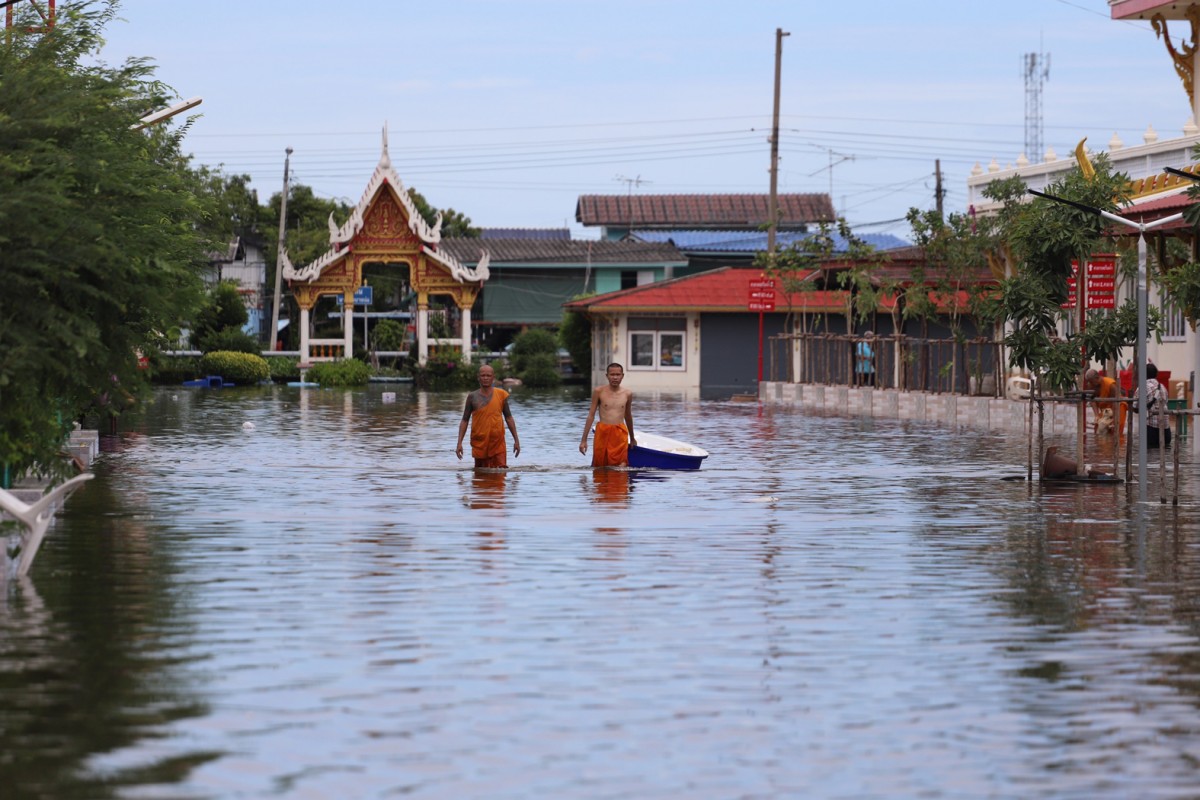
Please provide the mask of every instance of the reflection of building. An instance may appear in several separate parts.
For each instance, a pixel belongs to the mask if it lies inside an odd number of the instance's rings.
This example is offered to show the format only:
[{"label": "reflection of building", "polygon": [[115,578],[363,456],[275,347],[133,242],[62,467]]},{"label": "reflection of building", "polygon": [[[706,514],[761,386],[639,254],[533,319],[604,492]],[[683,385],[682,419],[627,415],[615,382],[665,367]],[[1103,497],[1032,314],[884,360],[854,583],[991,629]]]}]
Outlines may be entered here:
[{"label": "reflection of building", "polygon": [[205,281],[211,285],[223,281],[230,281],[236,284],[245,305],[248,319],[242,330],[266,342],[266,329],[269,325],[269,314],[264,314],[264,298],[266,294],[267,270],[263,242],[255,233],[236,236],[230,243],[226,251],[209,254],[210,269],[205,275]]}]

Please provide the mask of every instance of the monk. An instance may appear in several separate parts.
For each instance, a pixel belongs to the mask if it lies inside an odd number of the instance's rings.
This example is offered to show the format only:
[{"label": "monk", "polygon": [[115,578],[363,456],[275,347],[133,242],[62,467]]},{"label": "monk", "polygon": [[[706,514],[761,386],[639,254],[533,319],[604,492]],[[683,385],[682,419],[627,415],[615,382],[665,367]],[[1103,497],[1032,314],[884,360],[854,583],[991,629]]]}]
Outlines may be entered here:
[{"label": "monk", "polygon": [[[1096,369],[1088,368],[1085,373],[1085,388],[1095,392],[1096,399],[1111,399],[1123,397],[1121,387],[1115,378],[1101,376]],[[1096,412],[1097,420],[1093,425],[1094,431],[1099,429],[1099,418],[1103,410],[1107,408],[1113,411],[1113,417],[1116,421],[1115,431],[1123,437],[1125,433],[1126,403],[1092,403]]]},{"label": "monk", "polygon": [[479,389],[473,391],[467,396],[463,414],[459,427],[456,455],[461,460],[463,456],[463,440],[470,420],[471,436],[470,440],[475,468],[507,468],[507,458],[504,428],[506,423],[514,442],[513,451],[514,457],[519,456],[520,444],[515,422],[508,404],[509,392],[493,387],[494,369],[488,365],[482,365],[478,372]]},{"label": "monk", "polygon": [[632,392],[621,387],[624,375],[623,366],[613,362],[606,367],[607,384],[594,389],[579,448],[582,455],[587,453],[587,438],[598,409],[599,420],[595,430],[592,467],[623,466],[628,465],[628,448],[636,445],[632,415]]}]

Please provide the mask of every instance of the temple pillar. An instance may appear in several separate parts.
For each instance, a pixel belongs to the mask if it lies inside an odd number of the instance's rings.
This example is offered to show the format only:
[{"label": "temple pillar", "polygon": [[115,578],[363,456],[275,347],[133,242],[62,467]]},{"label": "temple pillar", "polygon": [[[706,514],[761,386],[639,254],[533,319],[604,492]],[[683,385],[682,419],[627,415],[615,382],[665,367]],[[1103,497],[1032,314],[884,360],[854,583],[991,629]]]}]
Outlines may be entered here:
[{"label": "temple pillar", "polygon": [[418,296],[418,306],[416,328],[418,351],[418,365],[423,366],[427,363],[429,346],[428,337],[428,295],[422,291]]},{"label": "temple pillar", "polygon": [[472,343],[471,332],[471,307],[461,308],[461,348],[464,364],[469,366],[471,363]]},{"label": "temple pillar", "polygon": [[310,363],[309,307],[301,307],[300,312],[300,363]]}]

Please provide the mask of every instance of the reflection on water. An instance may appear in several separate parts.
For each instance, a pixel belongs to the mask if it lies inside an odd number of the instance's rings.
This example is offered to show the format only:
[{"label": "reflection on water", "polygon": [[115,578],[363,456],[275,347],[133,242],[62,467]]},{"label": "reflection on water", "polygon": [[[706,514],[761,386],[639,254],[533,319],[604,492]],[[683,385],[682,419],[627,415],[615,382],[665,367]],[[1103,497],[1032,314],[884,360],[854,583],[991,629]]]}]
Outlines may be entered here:
[{"label": "reflection on water", "polygon": [[1025,442],[993,434],[658,396],[636,398],[639,428],[694,442],[713,454],[697,472],[594,470],[576,448],[588,397],[573,391],[513,394],[524,450],[509,470],[471,470],[453,457],[462,395],[406,394],[383,404],[380,392],[277,389],[165,390],[119,437],[107,439],[98,478],[74,496],[27,580],[12,584],[0,609],[0,780],[30,797],[845,797],[1195,797],[1200,688],[1200,535],[1188,453],[1181,506],[1136,506],[1130,486],[1039,485],[1001,479],[1024,473]]}]

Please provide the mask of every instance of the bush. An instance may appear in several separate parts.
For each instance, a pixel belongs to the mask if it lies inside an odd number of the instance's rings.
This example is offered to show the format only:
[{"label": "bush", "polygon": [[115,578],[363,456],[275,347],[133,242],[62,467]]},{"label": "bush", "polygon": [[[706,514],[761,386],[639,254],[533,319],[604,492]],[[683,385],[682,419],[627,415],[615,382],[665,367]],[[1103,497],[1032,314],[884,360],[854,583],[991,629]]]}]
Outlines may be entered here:
[{"label": "bush", "polygon": [[263,348],[256,338],[235,327],[228,327],[214,333],[209,334],[201,338],[198,343],[198,349],[205,353],[221,351],[222,352],[236,352],[260,355]]},{"label": "bush", "polygon": [[530,329],[519,334],[514,341],[510,358],[512,370],[524,384],[532,386],[557,386],[561,379],[558,372],[558,344],[555,335],[544,329]]},{"label": "bush", "polygon": [[469,364],[464,364],[461,350],[454,348],[446,348],[434,353],[430,353],[424,366],[414,365],[413,372],[414,382],[417,388],[433,390],[460,390],[466,388],[473,388],[477,385],[476,370]]},{"label": "bush", "polygon": [[395,320],[389,319],[383,319],[377,323],[372,331],[372,341],[376,351],[396,352],[401,350],[405,337],[405,327]]},{"label": "bush", "polygon": [[201,377],[200,356],[171,356],[159,353],[152,353],[150,357],[150,377],[152,382],[156,384],[179,384],[185,381]]},{"label": "bush", "polygon": [[585,376],[590,374],[592,357],[591,340],[591,326],[589,321],[582,313],[574,312],[565,312],[558,334],[558,338],[561,345],[570,355],[575,371]]},{"label": "bush", "polygon": [[269,367],[271,380],[279,382],[298,381],[300,377],[299,361],[297,357],[272,356],[266,359]]},{"label": "bush", "polygon": [[551,387],[559,385],[561,378],[558,369],[558,358],[556,354],[537,353],[527,357],[524,371],[518,374],[524,385],[532,387]]},{"label": "bush", "polygon": [[206,375],[219,375],[226,381],[237,384],[254,384],[268,379],[270,375],[270,368],[263,356],[239,352],[216,351],[205,354],[200,360],[200,371]]},{"label": "bush", "polygon": [[370,369],[364,362],[354,359],[342,359],[334,362],[319,362],[307,370],[307,380],[318,383],[323,387],[336,386],[361,386],[369,383]]}]

